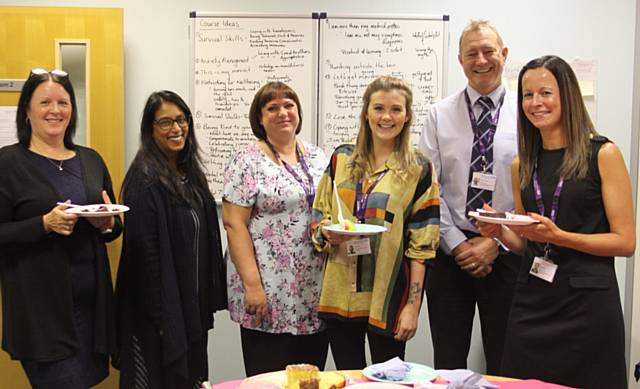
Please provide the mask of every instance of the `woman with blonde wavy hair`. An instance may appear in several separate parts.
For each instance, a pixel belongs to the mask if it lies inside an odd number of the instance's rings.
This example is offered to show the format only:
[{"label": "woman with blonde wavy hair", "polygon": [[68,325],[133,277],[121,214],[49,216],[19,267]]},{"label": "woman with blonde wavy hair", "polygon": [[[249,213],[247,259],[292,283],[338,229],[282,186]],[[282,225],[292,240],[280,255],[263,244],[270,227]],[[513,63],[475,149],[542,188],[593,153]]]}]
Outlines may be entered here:
[{"label": "woman with blonde wavy hair", "polygon": [[[405,342],[415,335],[420,307],[426,262],[434,258],[439,239],[439,191],[431,163],[412,147],[410,140],[410,128],[413,117],[411,88],[403,81],[394,77],[383,76],[374,80],[365,91],[360,119],[360,128],[356,144],[339,146],[334,152],[317,190],[313,208],[312,239],[317,249],[325,254],[326,265],[320,298],[319,315],[327,324],[328,336],[337,369],[363,369],[366,365],[364,345],[365,335],[368,339],[373,363],[381,362],[397,356],[404,358]],[[386,227],[386,231],[377,235],[355,237],[326,230],[323,225],[337,222],[340,207],[345,218],[355,223],[361,223]]]}]

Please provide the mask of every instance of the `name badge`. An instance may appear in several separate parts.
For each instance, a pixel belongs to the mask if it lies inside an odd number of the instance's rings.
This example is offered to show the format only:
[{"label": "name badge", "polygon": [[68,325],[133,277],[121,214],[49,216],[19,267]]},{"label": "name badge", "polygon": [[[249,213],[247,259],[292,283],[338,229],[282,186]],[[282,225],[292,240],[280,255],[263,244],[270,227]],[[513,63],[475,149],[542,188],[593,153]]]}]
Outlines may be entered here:
[{"label": "name badge", "polygon": [[554,263],[549,260],[542,257],[535,257],[530,270],[529,273],[530,274],[548,282],[552,283],[554,279],[558,266],[558,265]]},{"label": "name badge", "polygon": [[470,185],[472,188],[485,190],[490,191],[494,191],[496,183],[496,175],[489,173],[478,172],[474,172],[472,176],[471,184]]},{"label": "name badge", "polygon": [[371,254],[370,239],[368,238],[363,238],[361,239],[353,239],[346,242],[346,248],[348,256],[354,256]]}]

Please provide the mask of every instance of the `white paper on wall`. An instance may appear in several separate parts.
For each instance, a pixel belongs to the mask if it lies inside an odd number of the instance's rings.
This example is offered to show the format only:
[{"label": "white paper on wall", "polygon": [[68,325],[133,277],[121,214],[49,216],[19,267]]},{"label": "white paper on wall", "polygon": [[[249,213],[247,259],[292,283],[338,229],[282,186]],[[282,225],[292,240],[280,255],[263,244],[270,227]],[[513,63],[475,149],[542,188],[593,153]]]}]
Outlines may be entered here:
[{"label": "white paper on wall", "polygon": [[0,106],[0,147],[16,143],[17,142],[16,125],[16,117],[17,107],[13,106]]}]

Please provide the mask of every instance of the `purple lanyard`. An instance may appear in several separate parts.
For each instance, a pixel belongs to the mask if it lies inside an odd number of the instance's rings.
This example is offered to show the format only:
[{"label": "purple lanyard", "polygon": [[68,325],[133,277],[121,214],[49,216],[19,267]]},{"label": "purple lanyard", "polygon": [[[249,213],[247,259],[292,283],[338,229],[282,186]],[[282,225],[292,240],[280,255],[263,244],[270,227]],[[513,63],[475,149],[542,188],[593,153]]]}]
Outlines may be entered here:
[{"label": "purple lanyard", "polygon": [[[478,139],[478,144],[479,152],[483,162],[483,168],[486,172],[486,152],[488,148],[488,143],[492,143],[497,127],[499,120],[501,108],[503,104],[506,93],[505,89],[500,96],[498,104],[496,108],[496,114],[494,118],[489,112],[489,118],[491,126],[486,137],[484,137],[478,124],[477,119],[474,113],[467,90],[465,88],[465,99],[472,128]],[[488,138],[489,142],[486,142]]]},{"label": "purple lanyard", "polygon": [[388,171],[389,170],[385,170],[378,175],[378,176],[371,184],[365,194],[363,196],[362,189],[362,184],[363,180],[359,180],[356,187],[356,203],[355,216],[358,220],[359,224],[360,223],[364,222],[366,207],[369,195],[377,184],[379,183]]},{"label": "purple lanyard", "polygon": [[[539,178],[537,172],[537,164],[533,173],[533,179],[534,193],[537,206],[538,210],[541,215],[545,216],[545,209],[542,196],[542,192],[540,183]],[[556,223],[557,215],[559,207],[559,200],[563,185],[564,182],[563,177],[560,177],[553,195],[552,200],[551,209],[549,217],[553,223]],[[549,258],[550,248],[549,243],[547,242],[544,249],[546,258]]]},{"label": "purple lanyard", "polygon": [[300,149],[298,144],[296,142],[296,153],[303,171],[308,179],[308,183],[305,183],[304,181],[286,161],[282,160],[279,154],[271,143],[265,139],[265,142],[279,162],[281,162],[284,167],[289,173],[301,186],[304,191],[310,208],[312,208],[315,195],[315,188],[312,175],[310,173],[308,166]]}]

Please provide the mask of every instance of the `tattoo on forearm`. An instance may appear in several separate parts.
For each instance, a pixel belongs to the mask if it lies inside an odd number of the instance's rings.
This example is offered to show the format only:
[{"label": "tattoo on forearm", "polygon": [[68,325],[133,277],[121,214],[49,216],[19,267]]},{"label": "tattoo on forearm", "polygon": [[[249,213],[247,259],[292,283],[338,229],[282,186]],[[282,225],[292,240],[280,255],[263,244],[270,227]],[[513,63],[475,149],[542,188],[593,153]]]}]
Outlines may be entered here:
[{"label": "tattoo on forearm", "polygon": [[413,304],[417,301],[420,301],[421,296],[422,288],[419,282],[413,282],[415,283],[411,283],[409,289],[409,293],[408,304]]}]

